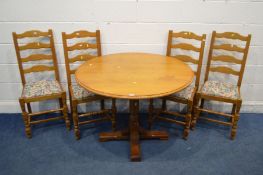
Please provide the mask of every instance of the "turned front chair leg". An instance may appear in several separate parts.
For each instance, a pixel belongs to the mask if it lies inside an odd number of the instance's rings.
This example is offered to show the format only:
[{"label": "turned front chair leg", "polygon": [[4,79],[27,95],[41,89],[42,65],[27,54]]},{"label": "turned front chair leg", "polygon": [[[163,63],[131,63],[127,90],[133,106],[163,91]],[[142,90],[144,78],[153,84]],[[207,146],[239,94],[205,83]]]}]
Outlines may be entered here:
[{"label": "turned front chair leg", "polygon": [[236,109],[235,108],[234,118],[232,124],[231,135],[231,139],[234,140],[236,136],[237,130],[237,126],[240,115],[240,113],[239,115],[242,103],[240,102],[238,102],[235,107]]},{"label": "turned front chair leg", "polygon": [[60,98],[59,101],[60,105],[63,109],[63,115],[66,125],[66,127],[69,131],[70,129],[70,121],[68,115],[68,109],[66,101],[66,93],[63,93],[62,96],[61,100]]},{"label": "turned front chair leg", "polygon": [[74,131],[76,140],[79,140],[80,138],[79,122],[77,109],[77,105],[78,105],[76,101],[73,101],[72,104],[72,114],[74,126]]},{"label": "turned front chair leg", "polygon": [[231,113],[233,117],[230,118],[230,122],[234,123],[233,122],[235,113],[236,113],[236,104],[233,104],[232,108],[232,112]]},{"label": "turned front chair leg", "polygon": [[234,104],[233,103],[231,115],[232,113],[234,115],[236,111],[236,106],[238,105]]},{"label": "turned front chair leg", "polygon": [[187,113],[185,117],[185,126],[183,135],[183,139],[187,140],[190,130],[191,120],[192,116],[192,112],[193,102],[189,102],[187,105]]},{"label": "turned front chair leg", "polygon": [[148,122],[148,129],[150,130],[152,128],[153,118],[153,110],[154,108],[153,103],[153,99],[150,99],[149,102],[149,107]]},{"label": "turned front chair leg", "polygon": [[[200,114],[200,110],[197,109],[199,109],[199,105],[200,97],[197,93],[194,100],[193,109],[193,110],[191,122],[191,129],[193,130],[195,128],[197,120],[198,120]],[[204,99],[201,99],[201,103],[200,107],[202,108],[204,103]]]},{"label": "turned front chair leg", "polygon": [[31,104],[29,103],[27,103],[27,108],[29,113],[33,113],[32,112]]},{"label": "turned front chair leg", "polygon": [[201,112],[198,107],[194,107],[194,112],[193,119],[191,123],[191,128],[194,129],[196,125],[196,124]]},{"label": "turned front chair leg", "polygon": [[116,99],[112,99],[112,114],[111,118],[112,124],[112,130],[116,130],[116,115],[117,111],[116,104]]},{"label": "turned front chair leg", "polygon": [[32,134],[31,129],[29,117],[30,117],[27,112],[25,107],[25,103],[23,99],[19,99],[20,106],[22,111],[23,120],[25,125],[25,131],[26,135],[28,138],[32,138]]}]

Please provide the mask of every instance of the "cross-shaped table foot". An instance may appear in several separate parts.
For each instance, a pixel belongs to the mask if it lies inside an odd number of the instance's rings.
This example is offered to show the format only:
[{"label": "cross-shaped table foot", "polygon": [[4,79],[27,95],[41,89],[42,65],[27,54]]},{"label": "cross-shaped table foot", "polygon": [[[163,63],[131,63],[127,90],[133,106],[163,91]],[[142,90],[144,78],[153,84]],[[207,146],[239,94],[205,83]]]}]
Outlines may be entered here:
[{"label": "cross-shaped table foot", "polygon": [[129,129],[127,129],[122,131],[108,132],[100,133],[99,137],[101,142],[105,141],[120,140],[130,140],[131,160],[132,161],[140,161],[141,159],[140,146],[139,140],[142,139],[156,139],[167,140],[168,136],[167,132],[163,131],[152,131],[146,130],[140,127],[139,124],[138,116],[139,108],[139,100],[130,100],[130,112]]}]

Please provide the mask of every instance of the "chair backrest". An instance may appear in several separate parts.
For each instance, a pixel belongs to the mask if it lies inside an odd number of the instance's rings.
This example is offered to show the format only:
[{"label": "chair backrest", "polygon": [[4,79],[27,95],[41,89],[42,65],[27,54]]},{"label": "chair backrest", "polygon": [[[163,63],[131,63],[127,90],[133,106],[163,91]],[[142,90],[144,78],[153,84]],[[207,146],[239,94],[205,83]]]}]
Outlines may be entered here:
[{"label": "chair backrest", "polygon": [[[215,72],[227,74],[230,74],[238,77],[237,86],[241,86],[244,71],[250,44],[251,37],[250,33],[248,36],[243,36],[237,33],[231,32],[220,33],[216,33],[216,31],[213,31],[210,46],[207,65],[205,76],[205,81],[207,81],[209,77],[209,72]],[[211,66],[211,63],[217,61],[218,61],[226,63],[230,63],[241,66],[239,71],[235,70],[225,65]],[[216,40],[219,40],[217,39],[225,40],[229,40],[227,44],[226,43],[220,44],[216,44]],[[242,55],[241,59],[234,56],[233,56],[233,53],[238,53]],[[215,55],[212,53],[216,51],[221,51],[219,54]],[[224,52],[231,52],[232,54],[227,54]],[[244,44],[244,47],[239,46]],[[239,44],[235,43],[238,42]],[[228,43],[231,42],[231,44]]]},{"label": "chair backrest", "polygon": [[[44,32],[37,30],[26,31],[26,32],[19,34],[13,32],[13,41],[15,46],[17,59],[19,67],[21,79],[23,86],[26,82],[26,80],[25,75],[29,73],[39,72],[50,71],[54,71],[55,78],[58,82],[59,80],[59,74],[58,70],[56,53],[54,44],[53,33],[51,29],[50,29],[46,32]],[[37,51],[35,50],[40,50],[42,49],[48,49],[50,54],[39,53],[35,53],[31,50]],[[38,61],[52,61],[52,66],[48,66],[44,64],[36,63]],[[35,64],[29,68],[25,68],[22,66],[29,62],[33,62]],[[40,41],[38,42],[27,41],[23,41],[23,44],[21,44],[20,40],[29,40],[34,38],[35,39],[39,39]],[[41,37],[47,39],[48,37],[48,42],[41,42]],[[23,57],[22,51],[23,52],[24,52],[27,51],[27,56]]]},{"label": "chair backrest", "polygon": [[[195,74],[196,79],[195,80],[195,86],[199,86],[201,72],[203,56],[205,44],[206,35],[204,34],[200,36],[194,33],[186,31],[179,32],[175,32],[171,30],[169,32],[168,38],[167,51],[166,55],[172,57],[176,58],[182,61],[187,63],[191,63],[195,65],[197,65],[197,67],[196,71],[194,70],[193,70]],[[189,54],[179,54],[173,55],[172,50],[173,49],[179,49],[190,52],[195,52],[198,54],[198,58],[194,58]],[[188,43],[184,42],[185,41],[179,43],[173,44],[173,38],[177,39],[181,38],[185,40],[192,40],[196,41],[199,46],[195,46],[193,43],[187,42]]]},{"label": "chair backrest", "polygon": [[[80,31],[76,31],[67,35],[65,32],[62,32],[62,36],[63,42],[65,61],[67,74],[68,85],[70,86],[72,83],[72,76],[75,74],[76,68],[73,69],[71,66],[77,62],[82,62],[98,56],[101,56],[101,50],[100,31],[96,29],[96,32],[92,32],[81,30]],[[87,38],[92,38],[96,40],[96,43],[91,43],[88,41],[82,42],[84,41],[75,41],[73,40],[80,39],[86,39],[84,38],[89,39]],[[84,53],[75,53],[74,56],[70,56],[71,52],[72,53],[78,51],[88,51]],[[96,54],[90,54],[89,49],[95,50],[94,49],[96,50]],[[70,40],[73,44],[68,44]]]}]

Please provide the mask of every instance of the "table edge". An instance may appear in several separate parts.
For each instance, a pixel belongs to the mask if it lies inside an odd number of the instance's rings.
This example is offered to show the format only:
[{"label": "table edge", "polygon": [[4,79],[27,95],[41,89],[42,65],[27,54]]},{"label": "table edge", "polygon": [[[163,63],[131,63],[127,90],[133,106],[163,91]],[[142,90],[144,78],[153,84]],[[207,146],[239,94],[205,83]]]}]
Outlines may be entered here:
[{"label": "table edge", "polygon": [[[190,67],[192,76],[191,81],[184,86],[175,90],[158,94],[148,95],[135,96],[121,95],[112,94],[103,92],[96,90],[93,89],[81,83],[77,78],[76,74],[78,70],[81,66],[85,64],[85,63],[83,64],[77,68],[77,71],[75,73],[75,77],[76,81],[80,86],[89,91],[93,93],[98,94],[98,95],[112,98],[123,99],[135,99],[133,100],[140,99],[149,99],[161,97],[167,96],[180,91],[184,89],[190,85],[193,82],[194,78],[194,73]],[[180,60],[178,61],[180,61],[188,66],[190,66]],[[165,55],[157,54],[153,54],[154,55],[159,55],[163,56]],[[113,54],[107,54],[110,55],[115,55]],[[152,54],[152,53],[146,53],[148,54]],[[117,53],[115,54],[119,54],[121,53]],[[126,52],[129,53],[131,52]],[[108,55],[103,55],[106,56]],[[170,56],[165,56],[168,57]],[[176,59],[175,57],[174,59]]]}]

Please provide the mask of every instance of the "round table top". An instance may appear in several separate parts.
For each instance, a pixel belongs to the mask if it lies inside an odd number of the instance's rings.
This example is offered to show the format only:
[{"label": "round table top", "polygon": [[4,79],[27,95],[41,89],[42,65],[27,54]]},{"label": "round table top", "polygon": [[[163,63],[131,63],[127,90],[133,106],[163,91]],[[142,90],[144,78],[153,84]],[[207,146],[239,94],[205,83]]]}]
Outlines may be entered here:
[{"label": "round table top", "polygon": [[116,98],[131,99],[143,99],[161,97],[177,92],[185,88],[193,81],[194,73],[188,65],[177,59],[170,57],[155,54],[139,53],[119,53],[92,58],[79,67],[75,73],[77,82],[83,87],[89,91],[104,96]]}]

